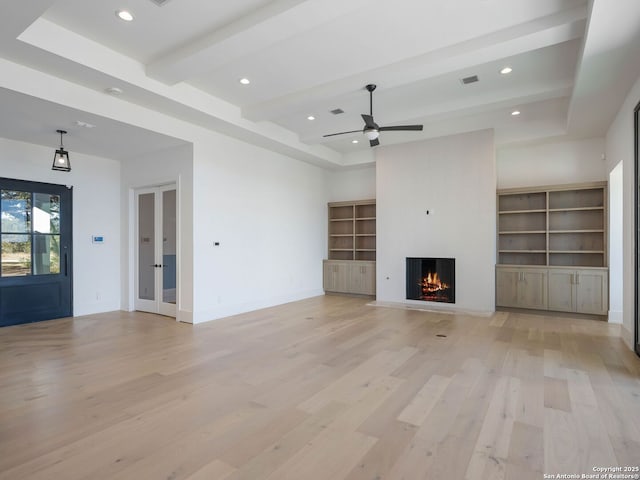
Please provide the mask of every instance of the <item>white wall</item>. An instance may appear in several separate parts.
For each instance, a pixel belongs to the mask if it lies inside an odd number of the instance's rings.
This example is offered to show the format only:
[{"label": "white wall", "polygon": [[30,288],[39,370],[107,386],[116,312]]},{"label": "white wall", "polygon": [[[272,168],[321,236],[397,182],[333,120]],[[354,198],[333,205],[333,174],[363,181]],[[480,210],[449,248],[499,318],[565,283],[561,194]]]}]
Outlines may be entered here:
[{"label": "white wall", "polygon": [[376,195],[376,166],[374,164],[365,166],[326,171],[325,175],[327,188],[327,202],[374,199]]},{"label": "white wall", "polygon": [[634,213],[634,153],[633,110],[640,100],[640,77],[630,91],[606,135],[606,152],[609,172],[613,169],[618,162],[622,161],[623,165],[623,269],[623,336],[629,347],[633,349],[634,315],[634,231],[635,226]]},{"label": "white wall", "polygon": [[[72,171],[68,173],[51,171],[55,144],[48,148],[36,145],[0,138],[0,175],[4,177],[73,186],[73,302],[74,316],[118,310],[120,306],[120,188],[120,163],[114,160],[70,152]],[[106,238],[104,244],[92,244],[91,235],[102,235]]]},{"label": "white wall", "polygon": [[177,184],[178,222],[178,241],[179,245],[178,262],[177,320],[192,323],[193,306],[193,146],[187,145],[148,154],[139,158],[123,161],[121,198],[122,202],[121,221],[124,234],[122,238],[122,251],[127,253],[122,258],[122,310],[134,310],[134,288],[131,280],[134,276],[135,269],[134,258],[134,249],[137,243],[134,237],[135,227],[135,214],[134,195],[135,189],[173,183]]},{"label": "white wall", "polygon": [[201,322],[277,304],[322,294],[322,260],[325,254],[326,238],[326,195],[324,173],[320,168],[217,134],[211,134],[207,140],[194,144],[194,323]]},{"label": "white wall", "polygon": [[587,182],[607,180],[608,173],[606,167],[606,163],[602,157],[605,152],[605,142],[603,138],[593,138],[581,140],[557,142],[534,145],[502,147],[496,151],[497,184],[498,188],[524,187]]},{"label": "white wall", "polygon": [[623,163],[619,162],[613,169],[609,176],[609,237],[608,241],[609,257],[609,288],[610,292],[609,299],[609,321],[613,323],[623,323],[623,267],[624,263],[623,256],[623,214],[624,204],[623,200],[624,196],[623,185]]},{"label": "white wall", "polygon": [[405,257],[456,257],[456,305],[437,303],[442,308],[487,312],[495,311],[495,282],[496,174],[493,130],[484,130],[471,133],[394,146],[379,147],[377,151],[377,301],[421,304],[425,303],[406,300],[405,271]]}]

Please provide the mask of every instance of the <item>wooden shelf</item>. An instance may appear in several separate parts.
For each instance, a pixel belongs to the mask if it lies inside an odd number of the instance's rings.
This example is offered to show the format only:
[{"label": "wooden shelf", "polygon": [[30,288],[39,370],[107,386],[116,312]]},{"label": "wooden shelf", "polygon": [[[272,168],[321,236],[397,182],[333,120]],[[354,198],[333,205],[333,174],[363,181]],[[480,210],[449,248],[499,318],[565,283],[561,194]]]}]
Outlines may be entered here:
[{"label": "wooden shelf", "polygon": [[497,249],[499,265],[572,266],[597,267],[606,267],[607,239],[606,182],[588,184],[544,187],[537,189],[510,189],[497,192]]},{"label": "wooden shelf", "polygon": [[585,229],[583,230],[549,230],[550,235],[551,234],[556,234],[575,233],[604,233],[605,229]]},{"label": "wooden shelf", "polygon": [[546,253],[546,250],[499,250],[499,253]]},{"label": "wooden shelf", "polygon": [[512,214],[521,214],[542,213],[546,213],[546,209],[536,209],[534,210],[517,210],[505,211],[501,211],[497,212],[501,215]]},{"label": "wooden shelf", "polygon": [[549,209],[549,212],[564,212],[581,211],[600,210],[604,210],[604,207],[600,206],[601,207],[579,207],[569,208]]},{"label": "wooden shelf", "polygon": [[328,246],[328,260],[352,261],[357,260],[375,261],[376,249],[376,207],[375,200],[365,200],[363,201],[334,202],[328,203],[328,218],[329,222],[328,235],[329,239]]},{"label": "wooden shelf", "polygon": [[549,253],[552,254],[603,254],[606,253],[602,250],[550,250]]}]

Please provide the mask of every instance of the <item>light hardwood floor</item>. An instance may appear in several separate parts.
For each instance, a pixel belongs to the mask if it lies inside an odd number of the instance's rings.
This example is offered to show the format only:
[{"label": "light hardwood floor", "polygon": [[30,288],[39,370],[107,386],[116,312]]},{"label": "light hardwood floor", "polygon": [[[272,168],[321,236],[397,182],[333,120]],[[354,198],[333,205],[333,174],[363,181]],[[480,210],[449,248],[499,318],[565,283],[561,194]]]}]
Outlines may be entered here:
[{"label": "light hardwood floor", "polygon": [[593,467],[636,466],[640,463],[640,360],[621,343],[615,327],[598,321],[501,312],[489,317],[441,314],[367,306],[364,299],[328,295],[195,326],[148,314],[118,312],[0,329],[0,479],[33,479],[345,480],[405,479],[542,479],[544,473],[591,474]]}]

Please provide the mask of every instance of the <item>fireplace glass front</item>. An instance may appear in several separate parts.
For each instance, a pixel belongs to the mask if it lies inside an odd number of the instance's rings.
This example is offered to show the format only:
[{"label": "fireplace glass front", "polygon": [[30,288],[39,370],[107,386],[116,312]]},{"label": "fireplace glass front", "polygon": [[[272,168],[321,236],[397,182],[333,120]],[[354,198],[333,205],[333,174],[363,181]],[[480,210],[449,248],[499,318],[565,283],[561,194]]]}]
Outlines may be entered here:
[{"label": "fireplace glass front", "polygon": [[408,257],[406,260],[406,298],[412,300],[430,301],[435,302],[455,303],[455,259],[451,258],[422,258]]}]

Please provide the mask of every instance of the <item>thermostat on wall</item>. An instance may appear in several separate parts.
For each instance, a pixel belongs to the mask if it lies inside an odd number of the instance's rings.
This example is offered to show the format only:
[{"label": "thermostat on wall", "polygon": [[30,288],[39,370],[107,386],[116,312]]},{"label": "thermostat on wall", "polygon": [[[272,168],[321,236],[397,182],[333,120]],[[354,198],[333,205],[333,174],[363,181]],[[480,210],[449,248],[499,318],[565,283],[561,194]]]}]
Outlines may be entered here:
[{"label": "thermostat on wall", "polygon": [[92,238],[92,243],[97,244],[103,244],[104,242],[104,236],[100,235],[93,235]]}]

